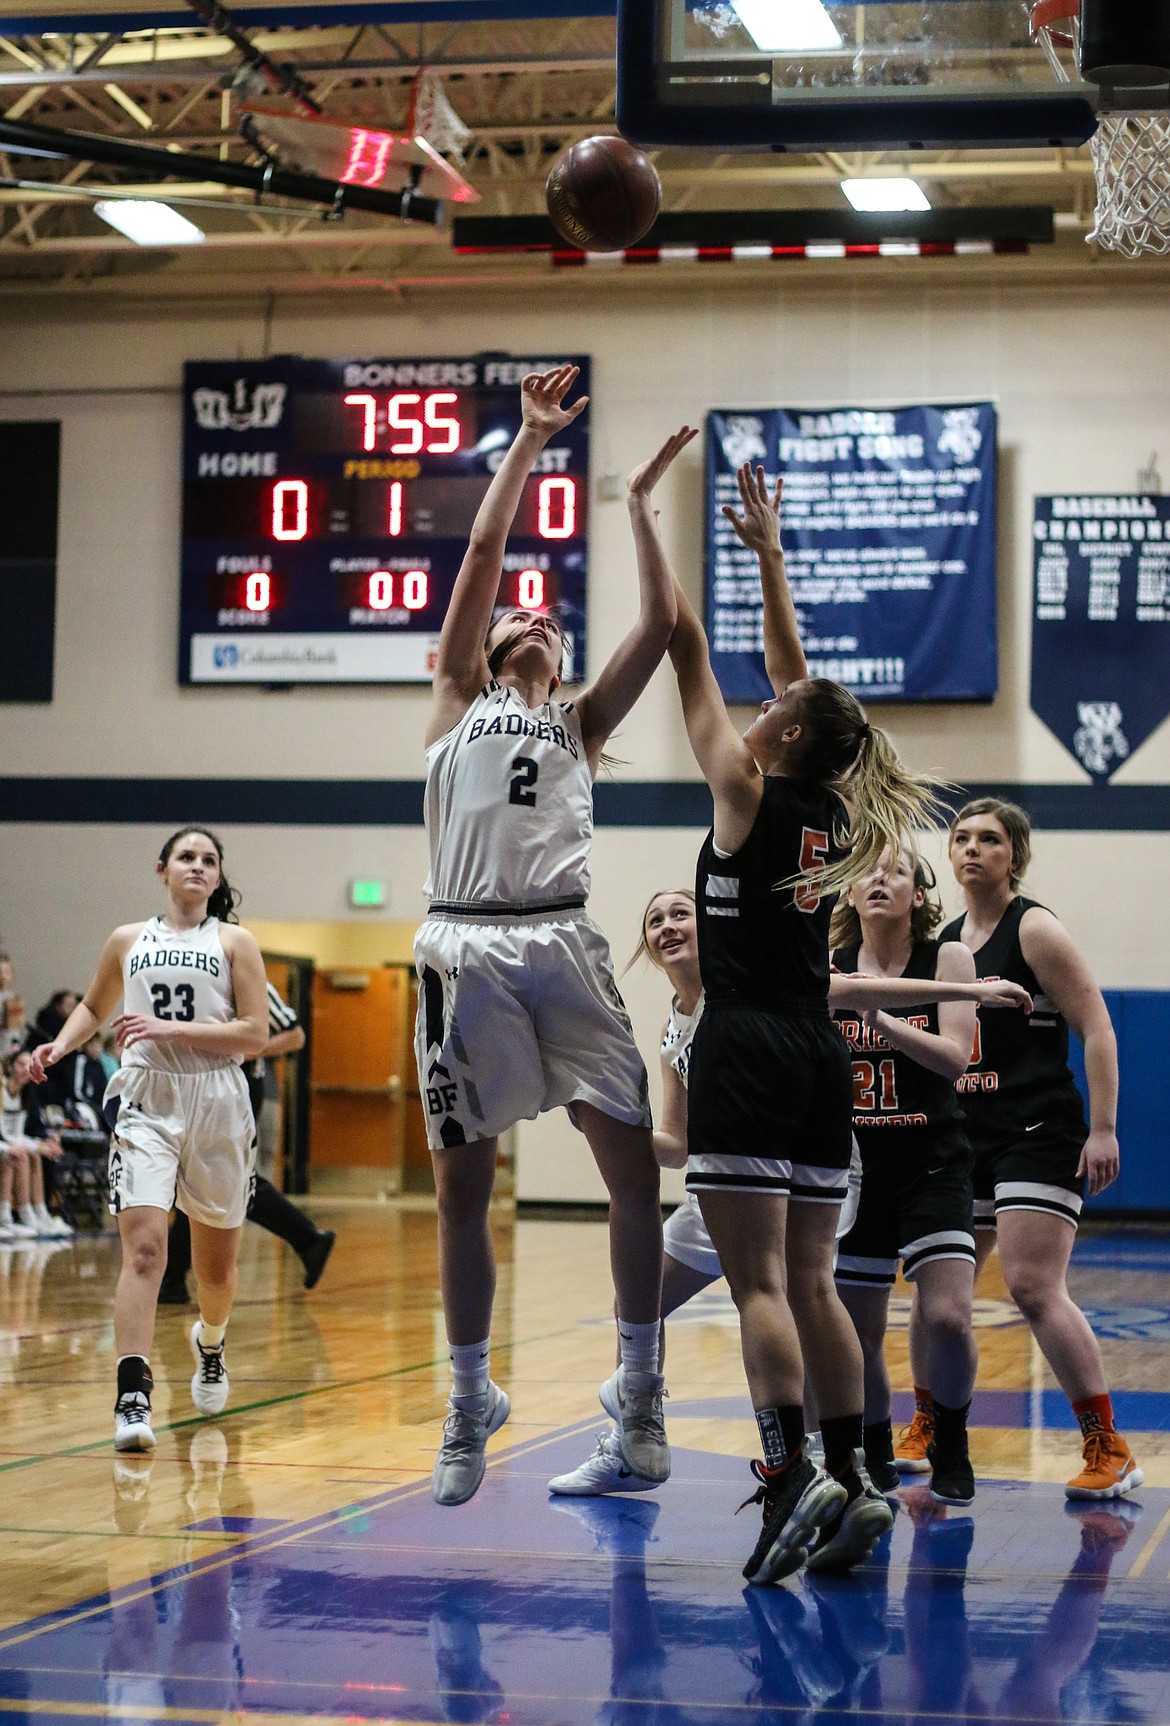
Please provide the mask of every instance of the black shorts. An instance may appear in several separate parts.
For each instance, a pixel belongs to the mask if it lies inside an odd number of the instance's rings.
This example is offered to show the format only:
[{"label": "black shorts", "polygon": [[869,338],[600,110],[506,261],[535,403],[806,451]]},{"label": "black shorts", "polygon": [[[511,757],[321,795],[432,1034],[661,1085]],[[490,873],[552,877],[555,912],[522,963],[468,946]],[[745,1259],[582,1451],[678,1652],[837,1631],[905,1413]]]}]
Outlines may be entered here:
[{"label": "black shorts", "polygon": [[1084,1200],[1085,1180],[1076,1174],[1085,1140],[1083,1131],[1076,1134],[1040,1129],[976,1154],[974,1173],[975,1219],[977,1230],[995,1230],[997,1216],[1004,1211],[1023,1210],[1055,1215],[1076,1229]]},{"label": "black shorts", "polygon": [[689,1191],[717,1190],[776,1193],[796,1201],[842,1204],[847,1193],[852,1137],[852,1065],[843,1039],[828,1014],[792,1014],[708,1003],[695,1032],[688,1078],[688,1159],[686,1184]]},{"label": "black shorts", "polygon": [[[950,1258],[975,1263],[971,1157],[965,1146],[957,1153],[953,1143],[931,1134],[926,1144],[916,1132],[908,1145],[906,1134],[897,1133],[899,1143],[884,1143],[879,1154],[863,1160],[861,1192],[855,1223],[839,1245],[835,1276],[839,1285],[878,1288],[893,1287],[900,1258],[906,1281],[913,1282],[924,1264]],[[873,1129],[873,1132],[896,1133],[897,1129]]]}]

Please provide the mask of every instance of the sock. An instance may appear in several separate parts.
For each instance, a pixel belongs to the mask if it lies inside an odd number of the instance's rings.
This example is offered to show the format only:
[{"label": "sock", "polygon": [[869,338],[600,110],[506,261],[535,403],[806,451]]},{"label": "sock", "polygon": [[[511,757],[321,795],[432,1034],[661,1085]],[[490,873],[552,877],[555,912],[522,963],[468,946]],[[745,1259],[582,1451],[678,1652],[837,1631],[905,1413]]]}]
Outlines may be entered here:
[{"label": "sock", "polygon": [[887,1418],[882,1421],[866,1424],[863,1429],[864,1452],[867,1460],[881,1461],[889,1463],[893,1463],[893,1437],[891,1420]]},{"label": "sock", "polygon": [[138,1354],[132,1354],[117,1358],[117,1391],[119,1399],[123,1394],[142,1394],[149,1400],[153,1387],[153,1380],[149,1363],[146,1357]]},{"label": "sock", "polygon": [[38,1220],[35,1208],[29,1203],[18,1206],[17,1219],[26,1226],[35,1227]]},{"label": "sock", "polygon": [[916,1411],[932,1422],[934,1418],[934,1403],[931,1390],[914,1385],[914,1392]]},{"label": "sock", "polygon": [[854,1450],[864,1448],[863,1413],[858,1414],[833,1417],[822,1417],[821,1426],[825,1449],[825,1467],[827,1472],[838,1479],[849,1472],[854,1466]]},{"label": "sock", "polygon": [[935,1400],[933,1404],[937,1440],[941,1443],[949,1439],[958,1439],[965,1431],[970,1405],[970,1401],[960,1407],[950,1407]]},{"label": "sock", "polygon": [[1113,1410],[1110,1396],[1106,1394],[1076,1400],[1072,1404],[1073,1412],[1077,1417],[1083,1440],[1099,1432],[1111,1433],[1115,1431]]},{"label": "sock", "polygon": [[482,1342],[469,1345],[448,1344],[453,1377],[452,1396],[456,1398],[483,1395],[487,1391],[489,1380],[490,1356],[490,1338],[485,1338]]},{"label": "sock", "polygon": [[618,1323],[622,1365],[628,1373],[643,1373],[657,1375],[660,1343],[660,1320],[647,1324],[634,1324],[619,1318]]},{"label": "sock", "polygon": [[801,1403],[758,1409],[755,1413],[760,1433],[765,1468],[771,1471],[778,1471],[788,1466],[801,1455],[805,1433],[804,1412]]},{"label": "sock", "polygon": [[200,1345],[209,1350],[216,1348],[224,1342],[227,1327],[226,1320],[222,1325],[214,1326],[209,1323],[200,1315]]},{"label": "sock", "polygon": [[255,1191],[248,1213],[249,1219],[284,1241],[301,1256],[313,1244],[317,1234],[316,1226],[308,1216],[276,1189],[274,1185],[263,1177],[257,1177]]}]

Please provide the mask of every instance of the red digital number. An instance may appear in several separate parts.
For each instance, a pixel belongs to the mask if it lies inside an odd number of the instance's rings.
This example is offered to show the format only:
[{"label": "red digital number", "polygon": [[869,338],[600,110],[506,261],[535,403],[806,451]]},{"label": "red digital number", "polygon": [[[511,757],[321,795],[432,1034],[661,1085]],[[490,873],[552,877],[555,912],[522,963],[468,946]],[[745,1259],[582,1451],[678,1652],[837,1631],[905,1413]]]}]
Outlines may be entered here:
[{"label": "red digital number", "polygon": [[306,482],[298,480],[279,481],[273,488],[272,495],[271,530],[274,538],[283,541],[297,541],[305,538],[308,531],[308,486]]},{"label": "red digital number", "polygon": [[390,537],[397,537],[401,535],[403,522],[403,485],[401,481],[395,481],[390,484],[389,492],[387,526],[387,532]]},{"label": "red digital number", "polygon": [[427,572],[420,570],[409,570],[404,573],[402,580],[402,605],[410,612],[424,609],[428,602],[429,582]]},{"label": "red digital number", "polygon": [[264,612],[270,609],[272,601],[270,575],[263,571],[253,571],[246,576],[244,597],[246,610],[257,612]]},{"label": "red digital number", "polygon": [[373,610],[389,610],[393,604],[393,577],[390,572],[378,570],[370,574],[367,585],[367,606]]},{"label": "red digital number", "polygon": [[568,539],[576,531],[576,482],[570,478],[549,476],[540,480],[538,490],[538,533],[543,539]]},{"label": "red digital number", "polygon": [[[456,413],[444,411],[457,408],[459,397],[455,392],[399,392],[386,398],[384,404],[387,435],[405,434],[389,444],[390,454],[410,456],[422,452],[439,455],[453,454],[461,448],[462,428]],[[379,399],[370,393],[356,392],[343,396],[343,403],[361,413],[361,446],[367,453],[376,449],[378,429]]]},{"label": "red digital number", "polygon": [[532,569],[520,571],[518,579],[517,602],[519,606],[527,610],[540,610],[545,604],[545,580],[543,571]]}]

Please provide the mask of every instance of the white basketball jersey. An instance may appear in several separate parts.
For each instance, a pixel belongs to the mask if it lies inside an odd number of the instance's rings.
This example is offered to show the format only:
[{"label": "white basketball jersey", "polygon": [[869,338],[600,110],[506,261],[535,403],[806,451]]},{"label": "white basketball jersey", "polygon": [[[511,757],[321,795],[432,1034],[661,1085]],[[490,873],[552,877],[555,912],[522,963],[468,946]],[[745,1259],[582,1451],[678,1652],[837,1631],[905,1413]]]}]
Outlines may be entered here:
[{"label": "white basketball jersey", "polygon": [[[227,1023],[236,1017],[230,965],[222,946],[219,919],[210,915],[199,926],[181,933],[173,931],[160,917],[151,919],[131,947],[123,962],[124,1013],[188,1023]],[[211,1054],[178,1042],[146,1039],[132,1046],[124,1055],[123,1068],[141,1066],[172,1072],[201,1072],[239,1064],[243,1057]]]},{"label": "white basketball jersey", "polygon": [[431,865],[425,890],[436,906],[484,906],[520,910],[587,897],[593,819],[591,774],[586,758],[579,717],[572,704],[550,701],[532,710],[513,689],[493,682],[482,690],[458,724],[429,749],[424,805]]},{"label": "white basketball jersey", "polygon": [[661,1046],[661,1053],[675,1070],[684,1086],[688,1086],[688,1077],[693,1036],[704,1008],[704,997],[701,991],[695,1007],[690,1014],[683,1013],[676,997],[672,1000],[670,1011]]}]

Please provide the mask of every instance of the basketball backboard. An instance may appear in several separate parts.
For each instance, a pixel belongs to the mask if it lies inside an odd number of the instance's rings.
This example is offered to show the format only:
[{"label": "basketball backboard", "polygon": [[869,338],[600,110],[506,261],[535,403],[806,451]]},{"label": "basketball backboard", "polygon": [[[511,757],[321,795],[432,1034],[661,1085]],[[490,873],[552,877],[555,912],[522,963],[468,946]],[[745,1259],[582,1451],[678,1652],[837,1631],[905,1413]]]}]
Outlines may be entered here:
[{"label": "basketball backboard", "polygon": [[618,125],[625,137],[643,146],[748,147],[801,151],[838,148],[887,149],[951,146],[982,147],[1084,143],[1096,126],[1092,88],[1082,81],[1073,62],[1059,69],[1031,34],[1028,0],[670,0],[618,0]]}]

